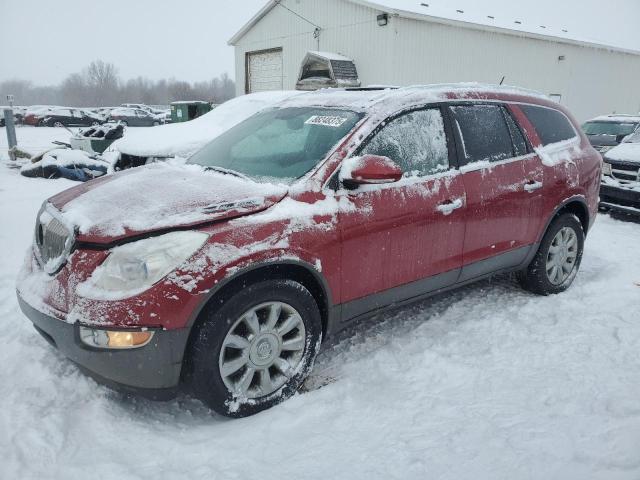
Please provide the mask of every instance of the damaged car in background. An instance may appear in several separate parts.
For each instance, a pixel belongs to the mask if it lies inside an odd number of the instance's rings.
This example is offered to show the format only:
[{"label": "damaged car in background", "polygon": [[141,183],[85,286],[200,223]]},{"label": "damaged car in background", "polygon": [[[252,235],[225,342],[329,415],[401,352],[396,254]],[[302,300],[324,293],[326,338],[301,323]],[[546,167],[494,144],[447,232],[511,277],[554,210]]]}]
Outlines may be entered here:
[{"label": "damaged car in background", "polygon": [[186,159],[213,139],[225,131],[263,109],[271,107],[280,101],[300,94],[300,91],[283,91],[279,92],[266,92],[243,95],[227,101],[208,113],[189,122],[175,124],[163,125],[153,129],[128,129],[124,137],[113,145],[113,149],[120,153],[114,167],[116,171],[139,166],[152,162],[178,158]]}]

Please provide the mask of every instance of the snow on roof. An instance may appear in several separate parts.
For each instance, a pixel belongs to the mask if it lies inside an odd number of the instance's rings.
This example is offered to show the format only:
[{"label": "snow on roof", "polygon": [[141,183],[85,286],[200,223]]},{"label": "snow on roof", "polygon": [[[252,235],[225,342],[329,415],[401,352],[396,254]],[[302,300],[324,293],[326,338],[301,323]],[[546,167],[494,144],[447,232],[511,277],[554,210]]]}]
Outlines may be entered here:
[{"label": "snow on roof", "polygon": [[182,101],[177,101],[171,102],[171,105],[190,104],[205,104],[210,103],[205,101],[199,100],[184,100]]},{"label": "snow on roof", "polygon": [[353,61],[353,59],[347,57],[339,54],[329,52],[313,51],[309,51],[308,54],[314,55],[320,57],[326,58],[328,60],[349,61]]},{"label": "snow on roof", "polygon": [[[634,32],[626,28],[626,36],[620,33],[620,22],[603,22],[600,15],[586,16],[577,14],[574,6],[554,3],[548,0],[547,8],[539,2],[519,2],[496,0],[492,2],[472,0],[428,0],[422,2],[418,0],[344,0],[398,16],[470,28],[496,31],[508,34],[619,51],[632,54],[640,55],[640,43]],[[281,0],[269,0],[263,8],[228,41],[228,45],[234,45],[257,23],[278,4]],[[640,16],[640,8],[632,3],[632,7]],[[613,9],[605,13],[617,16],[617,11]]]},{"label": "snow on roof", "polygon": [[640,123],[640,115],[613,114],[609,115],[598,116],[588,121],[593,122],[597,121],[602,122],[604,121],[622,123]]},{"label": "snow on roof", "polygon": [[292,107],[319,106],[329,108],[339,108],[362,112],[371,110],[375,107],[380,107],[381,113],[390,112],[405,105],[413,104],[417,101],[426,102],[435,102],[449,99],[451,94],[463,97],[468,97],[502,95],[511,95],[545,100],[549,100],[547,96],[532,90],[510,86],[504,86],[476,83],[458,83],[450,84],[417,85],[399,88],[390,88],[381,90],[363,89],[322,89],[287,99],[280,103],[278,107]]}]

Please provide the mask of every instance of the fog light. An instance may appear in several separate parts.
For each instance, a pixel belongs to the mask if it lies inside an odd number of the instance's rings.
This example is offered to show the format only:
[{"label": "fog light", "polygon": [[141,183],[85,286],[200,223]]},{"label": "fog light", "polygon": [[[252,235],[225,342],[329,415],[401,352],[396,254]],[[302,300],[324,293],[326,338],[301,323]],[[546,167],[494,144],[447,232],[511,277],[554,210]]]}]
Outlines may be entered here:
[{"label": "fog light", "polygon": [[96,329],[80,326],[80,338],[82,342],[94,348],[111,349],[132,349],[142,347],[149,343],[154,335],[154,331],[144,330],[127,330],[115,331]]}]

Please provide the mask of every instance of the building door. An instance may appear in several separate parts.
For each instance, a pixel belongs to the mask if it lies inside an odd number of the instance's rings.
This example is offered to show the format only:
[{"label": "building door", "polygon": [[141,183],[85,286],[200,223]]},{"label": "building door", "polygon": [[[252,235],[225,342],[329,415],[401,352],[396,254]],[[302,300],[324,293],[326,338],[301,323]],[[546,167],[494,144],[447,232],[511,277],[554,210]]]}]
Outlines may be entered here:
[{"label": "building door", "polygon": [[246,53],[246,78],[245,93],[253,93],[265,91],[283,90],[283,61],[282,48],[281,48]]}]

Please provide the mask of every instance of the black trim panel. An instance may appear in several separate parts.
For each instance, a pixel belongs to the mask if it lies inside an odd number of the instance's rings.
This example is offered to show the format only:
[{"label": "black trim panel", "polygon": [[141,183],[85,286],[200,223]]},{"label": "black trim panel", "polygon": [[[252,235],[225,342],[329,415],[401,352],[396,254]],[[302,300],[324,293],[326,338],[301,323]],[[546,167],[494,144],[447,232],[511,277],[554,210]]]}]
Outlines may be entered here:
[{"label": "black trim panel", "polygon": [[175,330],[157,330],[149,344],[141,348],[126,350],[98,350],[86,347],[80,342],[78,332],[79,324],[70,324],[47,315],[30,306],[18,294],[18,300],[21,310],[28,317],[45,340],[98,381],[115,389],[139,394],[153,398],[167,398],[178,391],[183,357],[189,332],[188,328]]},{"label": "black trim panel", "polygon": [[352,322],[375,315],[389,309],[422,300],[436,294],[455,289],[488,277],[497,274],[520,270],[526,267],[532,260],[539,248],[539,243],[528,245],[488,259],[465,266],[461,269],[457,269],[361,298],[340,305],[342,322],[338,325],[334,324],[330,330],[329,335],[334,334],[346,327]]},{"label": "black trim panel", "polygon": [[502,254],[469,264],[463,267],[461,275],[458,282],[462,282],[474,279],[493,272],[515,267],[522,265],[526,260],[533,246],[525,246]]}]

